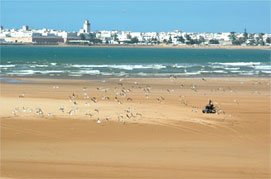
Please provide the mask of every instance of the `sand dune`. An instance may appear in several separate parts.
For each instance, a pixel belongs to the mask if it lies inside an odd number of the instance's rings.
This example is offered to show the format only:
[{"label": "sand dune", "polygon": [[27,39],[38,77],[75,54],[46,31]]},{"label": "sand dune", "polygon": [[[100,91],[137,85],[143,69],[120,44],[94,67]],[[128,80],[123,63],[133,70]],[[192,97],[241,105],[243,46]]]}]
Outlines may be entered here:
[{"label": "sand dune", "polygon": [[[0,113],[1,121],[1,177],[6,178],[147,178],[270,178],[270,78],[244,78],[170,79],[133,79],[124,79],[61,80],[45,79],[23,79],[24,83],[13,84],[7,83],[1,83]],[[211,98],[220,114],[203,114],[201,111]]]}]

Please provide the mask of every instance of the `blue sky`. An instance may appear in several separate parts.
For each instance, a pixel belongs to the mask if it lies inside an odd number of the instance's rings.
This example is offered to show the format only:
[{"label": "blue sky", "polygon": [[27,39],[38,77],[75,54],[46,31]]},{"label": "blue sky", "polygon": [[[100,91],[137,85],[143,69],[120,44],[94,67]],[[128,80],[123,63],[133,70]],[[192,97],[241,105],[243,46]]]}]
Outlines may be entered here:
[{"label": "blue sky", "polygon": [[47,0],[0,0],[1,4],[1,25],[5,28],[21,28],[22,25],[28,25],[33,28],[49,28],[70,31],[77,31],[82,28],[83,21],[88,18],[91,23],[91,31],[102,30],[121,30],[140,31],[144,32],[149,31],[157,31],[155,32],[180,30],[188,32],[243,32],[245,27],[249,33],[260,33],[258,32],[270,33],[270,1],[261,1],[241,0],[237,1],[231,0],[224,1],[216,0],[207,1],[169,0],[158,0],[160,1],[150,0],[146,1],[142,0],[137,1],[127,0],[102,0],[98,1],[88,0]]}]

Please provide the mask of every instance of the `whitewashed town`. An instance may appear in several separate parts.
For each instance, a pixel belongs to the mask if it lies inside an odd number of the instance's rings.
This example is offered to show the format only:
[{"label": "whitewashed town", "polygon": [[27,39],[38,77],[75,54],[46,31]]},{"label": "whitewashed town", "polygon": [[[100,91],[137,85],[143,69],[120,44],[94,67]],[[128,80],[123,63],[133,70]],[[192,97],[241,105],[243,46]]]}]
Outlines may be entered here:
[{"label": "whitewashed town", "polygon": [[200,33],[184,32],[177,30],[170,32],[143,32],[121,31],[117,30],[107,31],[106,30],[91,32],[91,25],[89,21],[85,20],[83,27],[79,32],[69,32],[61,30],[47,29],[46,28],[40,29],[34,29],[24,24],[21,29],[6,29],[1,26],[0,29],[0,44],[13,44],[52,45],[124,45],[163,45],[182,46],[188,45],[201,46],[238,46],[271,46],[271,34],[263,33],[248,33],[245,28],[243,33],[232,32],[210,33]]}]

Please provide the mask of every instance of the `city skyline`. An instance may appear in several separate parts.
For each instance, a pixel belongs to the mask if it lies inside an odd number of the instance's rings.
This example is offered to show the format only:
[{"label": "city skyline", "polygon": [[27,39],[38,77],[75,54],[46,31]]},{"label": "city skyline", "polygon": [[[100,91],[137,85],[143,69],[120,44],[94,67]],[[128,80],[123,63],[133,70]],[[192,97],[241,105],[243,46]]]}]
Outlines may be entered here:
[{"label": "city skyline", "polygon": [[82,27],[82,21],[88,19],[91,24],[91,31],[111,30],[115,30],[139,32],[167,32],[175,30],[179,30],[187,32],[232,32],[243,32],[245,27],[249,33],[270,33],[270,1],[240,1],[236,2],[230,1],[225,1],[221,2],[215,1],[206,1],[202,2],[194,1],[190,2],[184,1],[172,1],[168,2],[162,1],[130,1],[126,2],[122,1],[78,1],[80,2],[72,1],[5,1],[1,0],[1,25],[5,28],[10,29],[14,28],[19,29],[24,25],[28,25],[30,28],[39,29],[45,28],[69,31],[79,31]]}]

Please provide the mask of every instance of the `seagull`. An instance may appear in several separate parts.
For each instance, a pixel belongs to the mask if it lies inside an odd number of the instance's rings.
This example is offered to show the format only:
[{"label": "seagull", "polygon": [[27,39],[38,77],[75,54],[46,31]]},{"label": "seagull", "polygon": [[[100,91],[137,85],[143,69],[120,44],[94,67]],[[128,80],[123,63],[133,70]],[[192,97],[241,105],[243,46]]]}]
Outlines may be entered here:
[{"label": "seagull", "polygon": [[129,120],[131,117],[131,115],[130,117],[127,113],[126,116]]},{"label": "seagull", "polygon": [[143,115],[140,113],[136,113],[136,115],[141,117]]},{"label": "seagull", "polygon": [[65,107],[63,106],[58,109],[64,113]]},{"label": "seagull", "polygon": [[96,97],[92,97],[91,100],[92,101],[95,103],[97,103],[97,101]]},{"label": "seagull", "polygon": [[192,108],[192,112],[198,112],[198,107],[193,106]]},{"label": "seagull", "polygon": [[104,96],[103,95],[102,100],[108,100],[111,99],[107,96]]},{"label": "seagull", "polygon": [[158,97],[157,100],[160,104],[161,100],[160,97],[159,99]]},{"label": "seagull", "polygon": [[27,108],[23,107],[23,112],[26,112],[27,110]]},{"label": "seagull", "polygon": [[132,98],[127,98],[127,101],[132,101]]},{"label": "seagull", "polygon": [[90,117],[94,116],[90,113],[88,113],[84,114]]},{"label": "seagull", "polygon": [[192,85],[191,89],[196,92],[197,92],[196,85],[192,84]]},{"label": "seagull", "polygon": [[94,109],[95,112],[99,113],[99,110],[98,109]]},{"label": "seagull", "polygon": [[18,111],[19,113],[19,108],[15,108],[12,112],[12,113],[14,116],[17,115]]},{"label": "seagull", "polygon": [[43,115],[43,110],[42,112],[41,108],[36,108],[36,114],[41,115]]},{"label": "seagull", "polygon": [[21,93],[23,94],[19,95],[19,98],[24,98],[25,97],[25,93]]},{"label": "seagull", "polygon": [[69,115],[73,115],[74,114],[74,110],[72,108],[68,113]]}]

